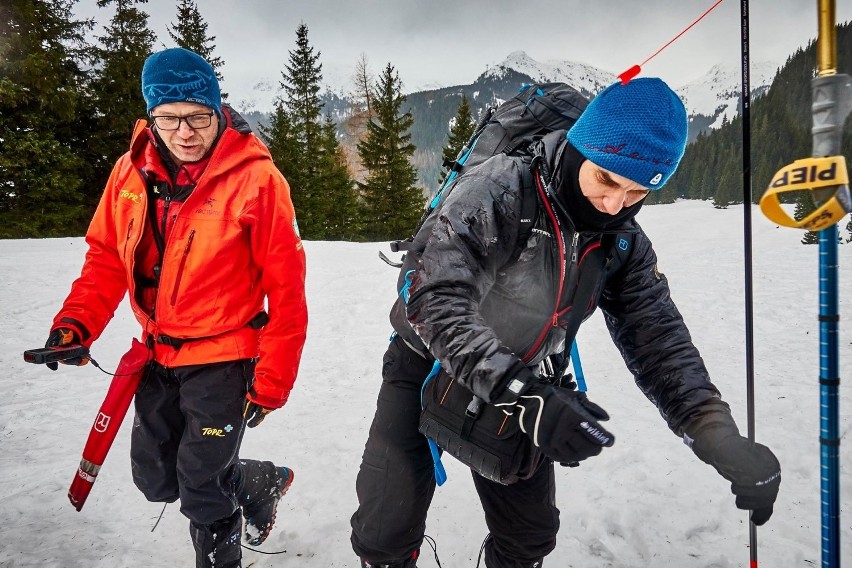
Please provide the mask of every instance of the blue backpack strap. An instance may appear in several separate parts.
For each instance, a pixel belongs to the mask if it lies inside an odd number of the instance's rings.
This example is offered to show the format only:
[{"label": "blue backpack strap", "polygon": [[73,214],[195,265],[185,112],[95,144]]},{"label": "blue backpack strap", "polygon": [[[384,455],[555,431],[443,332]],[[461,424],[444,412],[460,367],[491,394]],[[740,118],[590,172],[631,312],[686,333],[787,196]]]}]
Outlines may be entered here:
[{"label": "blue backpack strap", "polygon": [[570,360],[573,367],[578,389],[577,390],[581,392],[587,392],[587,386],[585,380],[576,339],[573,340],[570,350]]},{"label": "blue backpack strap", "polygon": [[[441,455],[440,450],[435,442],[432,438],[426,437],[434,465],[434,474],[437,485],[440,486],[446,482],[447,476],[445,469],[441,461]],[[430,372],[424,380],[421,390],[421,409],[424,409],[423,397],[425,389],[430,380],[437,376],[441,369],[440,363],[436,360]]]}]

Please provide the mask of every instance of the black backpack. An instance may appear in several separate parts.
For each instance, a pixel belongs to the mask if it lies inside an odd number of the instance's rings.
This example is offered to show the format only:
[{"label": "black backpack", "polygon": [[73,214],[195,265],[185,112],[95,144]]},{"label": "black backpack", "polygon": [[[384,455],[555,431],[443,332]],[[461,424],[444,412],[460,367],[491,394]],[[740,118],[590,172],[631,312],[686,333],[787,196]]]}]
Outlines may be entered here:
[{"label": "black backpack", "polygon": [[[533,160],[528,148],[551,131],[570,129],[589,101],[574,89],[563,83],[542,83],[523,87],[515,97],[499,105],[485,109],[470,139],[453,162],[446,164],[450,169],[446,179],[426,204],[423,214],[412,236],[404,240],[391,242],[391,250],[406,252],[401,263],[393,263],[380,252],[381,258],[390,264],[401,267],[398,283],[399,298],[392,309],[404,311],[410,274],[416,266],[435,221],[434,212],[456,185],[460,175],[500,153],[529,157],[527,165]],[[435,462],[436,481],[440,485],[447,479],[439,457],[439,446],[483,476],[497,482],[507,484],[530,477],[544,458],[543,454],[532,445],[515,420],[508,423],[503,412],[487,405],[462,386],[452,389],[453,382],[436,361],[432,372],[426,379],[422,393],[423,410],[418,428],[427,437]],[[538,200],[532,172],[528,166],[523,168],[521,225],[514,253],[516,258],[524,248],[536,223]],[[559,378],[564,371],[564,367],[559,370]]]},{"label": "black backpack", "polygon": [[[391,242],[390,247],[393,252],[411,251],[414,238],[453,187],[458,177],[464,172],[484,162],[489,158],[500,153],[511,155],[524,155],[531,144],[554,130],[568,129],[572,126],[588,104],[588,100],[576,90],[564,83],[555,82],[524,85],[516,96],[498,105],[487,108],[483,113],[470,139],[451,163],[444,163],[450,170],[446,178],[439,188],[427,202],[422,216],[412,236],[404,240]],[[520,250],[524,247],[534,226],[537,208],[531,173],[525,180],[522,208],[522,224],[517,245]],[[390,262],[385,256],[380,254],[385,261]]]}]

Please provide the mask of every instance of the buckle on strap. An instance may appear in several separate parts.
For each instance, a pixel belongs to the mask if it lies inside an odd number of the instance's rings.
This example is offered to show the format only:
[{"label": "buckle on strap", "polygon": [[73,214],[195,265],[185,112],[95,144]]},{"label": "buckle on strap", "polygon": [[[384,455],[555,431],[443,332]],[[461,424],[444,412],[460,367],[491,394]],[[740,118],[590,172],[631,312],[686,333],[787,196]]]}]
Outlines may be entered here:
[{"label": "buckle on strap", "polygon": [[176,349],[180,349],[184,343],[190,340],[184,339],[171,337],[163,334],[159,334],[156,338],[156,343],[167,345]]}]

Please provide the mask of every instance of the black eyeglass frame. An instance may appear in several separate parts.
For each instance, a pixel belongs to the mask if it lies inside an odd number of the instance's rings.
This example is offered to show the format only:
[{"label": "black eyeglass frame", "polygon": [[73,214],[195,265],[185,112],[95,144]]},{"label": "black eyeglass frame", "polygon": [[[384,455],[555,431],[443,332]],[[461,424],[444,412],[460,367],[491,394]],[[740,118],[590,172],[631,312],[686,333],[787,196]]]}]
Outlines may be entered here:
[{"label": "black eyeglass frame", "polygon": [[[190,130],[198,130],[210,127],[212,123],[212,117],[216,114],[214,110],[207,113],[195,113],[185,116],[161,115],[150,115],[150,117],[159,130],[168,131],[175,131],[180,129],[181,122],[185,122]],[[171,128],[163,127],[157,119],[168,119],[172,120],[177,119],[177,127]],[[208,122],[204,125],[193,126],[189,120],[197,117],[208,117]]]}]

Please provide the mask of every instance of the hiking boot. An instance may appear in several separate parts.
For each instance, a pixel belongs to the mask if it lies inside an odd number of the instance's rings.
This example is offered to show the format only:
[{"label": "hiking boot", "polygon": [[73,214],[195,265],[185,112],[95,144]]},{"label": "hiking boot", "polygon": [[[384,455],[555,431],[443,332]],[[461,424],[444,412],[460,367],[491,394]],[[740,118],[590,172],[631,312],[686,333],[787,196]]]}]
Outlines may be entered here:
[{"label": "hiking boot", "polygon": [[292,483],[294,476],[293,472],[287,467],[276,467],[270,475],[265,476],[267,482],[264,489],[258,492],[258,496],[242,506],[243,510],[245,537],[247,543],[253,546],[258,546],[264,542],[270,533],[276,519],[276,512],[279,500],[284,496]]},{"label": "hiking boot", "polygon": [[240,532],[241,524],[240,511],[236,510],[230,517],[205,525],[193,522],[190,523],[190,534],[196,553],[196,568],[239,568],[241,564]]}]

